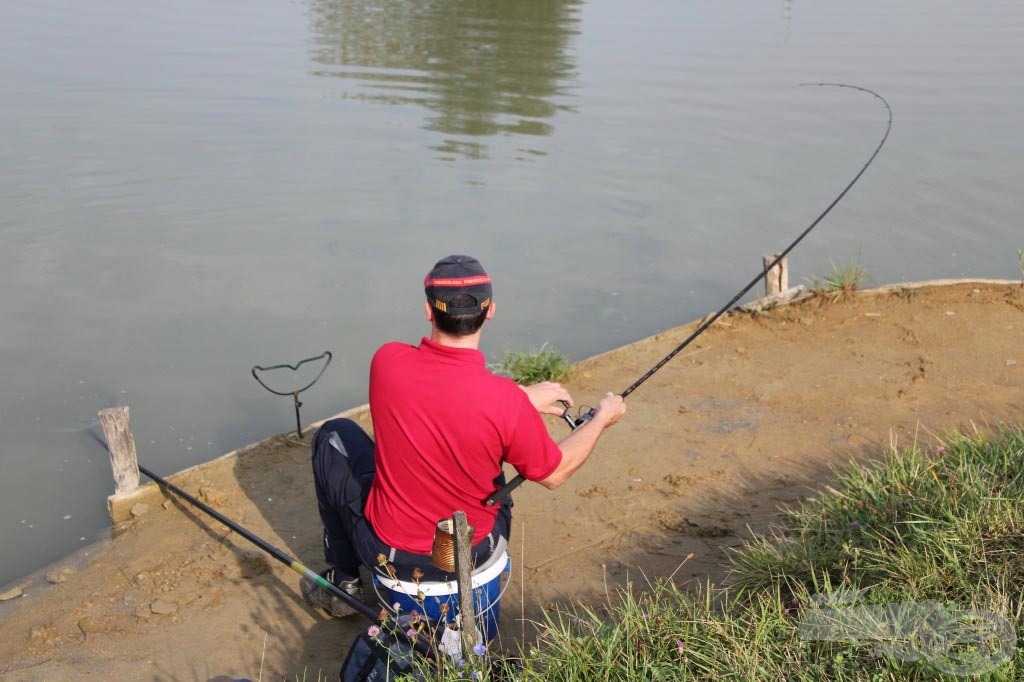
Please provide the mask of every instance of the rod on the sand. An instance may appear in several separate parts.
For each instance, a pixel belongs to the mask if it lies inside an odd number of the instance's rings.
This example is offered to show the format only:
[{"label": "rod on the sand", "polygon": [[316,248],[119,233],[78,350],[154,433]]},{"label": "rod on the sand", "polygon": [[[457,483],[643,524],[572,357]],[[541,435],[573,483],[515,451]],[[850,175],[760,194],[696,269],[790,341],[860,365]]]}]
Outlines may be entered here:
[{"label": "rod on the sand", "polygon": [[[381,617],[383,612],[374,609],[339,588],[298,561],[178,487],[140,465],[139,471],[209,515],[269,554],[282,563],[342,600],[368,619],[376,623],[388,625]],[[399,627],[387,627],[398,637],[409,642],[421,654],[431,657],[433,653],[430,643],[419,636],[412,638]]]},{"label": "rod on the sand", "polygon": [[259,537],[175,485],[139,465],[139,471],[220,522],[301,575],[309,579],[322,588],[336,596],[374,622],[378,621],[379,612],[342,590],[295,559],[289,556],[263,539]]},{"label": "rod on the sand", "polygon": [[[892,111],[887,101],[879,94],[869,89],[858,86],[839,83],[802,83],[801,86],[817,86],[847,88],[867,93],[881,101],[888,114],[887,126],[884,133],[872,154],[854,177],[815,220],[806,228],[780,253],[770,262],[743,288],[727,303],[714,314],[704,320],[697,329],[632,384],[619,394],[624,399],[650,378],[727,312],[759,282],[809,234],[840,201],[860,178],[874,160],[886,142],[892,126]],[[526,480],[518,474],[514,479],[486,499],[484,504],[491,506],[505,498]],[[568,415],[568,405],[562,400],[567,409],[562,416],[573,430],[593,417],[594,410],[575,419]]]}]

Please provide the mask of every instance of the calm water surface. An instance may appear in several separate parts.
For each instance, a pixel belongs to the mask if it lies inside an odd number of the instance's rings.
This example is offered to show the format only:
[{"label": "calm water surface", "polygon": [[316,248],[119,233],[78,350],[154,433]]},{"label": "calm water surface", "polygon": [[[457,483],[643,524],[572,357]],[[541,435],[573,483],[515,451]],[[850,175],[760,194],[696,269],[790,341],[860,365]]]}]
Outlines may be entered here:
[{"label": "calm water surface", "polygon": [[797,87],[803,81],[841,81],[882,92],[896,112],[893,135],[872,169],[793,256],[793,281],[858,257],[878,282],[959,276],[1016,277],[1022,213],[1016,186],[1024,175],[1024,5],[1014,2],[902,1],[624,3],[559,1],[347,0],[62,3],[41,0],[0,6],[0,245],[0,365],[4,387],[0,400],[0,585],[93,541],[105,532],[105,497],[112,489],[109,465],[95,437],[97,410],[128,403],[142,461],[165,474],[292,427],[291,400],[266,394],[249,376],[251,366],[294,362],[330,349],[336,361],[303,400],[308,421],[365,401],[367,361],[380,341],[422,335],[420,278],[434,260],[452,251],[476,254],[495,276],[499,313],[484,341],[488,355],[550,343],[578,359],[717,309],[755,274],[761,255],[782,248],[820,212],[861,166],[884,130],[884,110],[874,98],[847,90]]}]

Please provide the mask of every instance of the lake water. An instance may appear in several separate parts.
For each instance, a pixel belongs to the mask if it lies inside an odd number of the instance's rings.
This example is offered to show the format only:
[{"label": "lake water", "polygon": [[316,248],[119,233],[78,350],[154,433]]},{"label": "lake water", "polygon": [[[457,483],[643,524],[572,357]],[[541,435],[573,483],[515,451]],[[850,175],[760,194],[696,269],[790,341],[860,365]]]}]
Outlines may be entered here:
[{"label": "lake water", "polygon": [[335,359],[317,386],[303,394],[303,420],[312,421],[365,401],[368,360],[379,342],[423,335],[421,277],[436,259],[453,251],[477,255],[494,277],[498,314],[483,340],[488,357],[549,342],[578,360],[718,309],[757,272],[761,255],[782,249],[823,210],[867,159],[885,128],[885,110],[874,97],[850,90],[799,87],[800,82],[844,82],[872,88],[892,103],[895,124],[889,142],[862,180],[791,256],[792,283],[858,258],[878,283],[945,277],[1017,277],[1024,238],[1018,185],[1024,174],[1024,7],[1018,2],[909,1],[647,2],[372,0],[64,2],[38,0],[0,5],[0,285],[0,471],[0,585],[103,536],[112,481],[105,452],[95,439],[97,410],[129,404],[141,462],[167,474],[294,426],[291,400],[266,393],[249,375],[251,366],[290,363],[331,349]]}]

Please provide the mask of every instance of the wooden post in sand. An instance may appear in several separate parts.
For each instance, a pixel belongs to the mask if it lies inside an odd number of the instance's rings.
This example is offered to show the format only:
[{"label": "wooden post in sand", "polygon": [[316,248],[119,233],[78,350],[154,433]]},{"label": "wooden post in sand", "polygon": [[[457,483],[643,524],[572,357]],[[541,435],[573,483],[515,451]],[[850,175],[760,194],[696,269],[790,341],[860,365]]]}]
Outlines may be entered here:
[{"label": "wooden post in sand", "polygon": [[129,410],[127,406],[118,407],[101,410],[99,416],[106,439],[115,483],[115,497],[126,495],[138,488],[140,481],[135,442],[130,429],[129,418]]},{"label": "wooden post in sand", "polygon": [[461,626],[460,630],[464,660],[470,660],[470,656],[476,643],[476,625],[472,584],[472,556],[471,556],[473,529],[469,526],[465,512],[456,510],[453,514],[455,552],[455,564],[459,598],[459,611],[461,619]]},{"label": "wooden post in sand", "polygon": [[[770,296],[780,293],[789,288],[788,279],[788,256],[783,258],[771,269],[766,272],[764,280],[765,282],[765,295]],[[773,254],[772,256],[762,256],[763,268],[767,268],[780,254]]]}]

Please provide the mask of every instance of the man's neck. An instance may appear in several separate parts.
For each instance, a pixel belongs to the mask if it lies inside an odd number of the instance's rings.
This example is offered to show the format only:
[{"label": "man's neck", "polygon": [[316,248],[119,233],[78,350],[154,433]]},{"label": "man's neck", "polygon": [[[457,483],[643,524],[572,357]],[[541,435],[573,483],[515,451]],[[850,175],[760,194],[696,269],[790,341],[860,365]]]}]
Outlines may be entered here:
[{"label": "man's neck", "polygon": [[438,330],[436,326],[432,326],[431,341],[440,345],[456,348],[466,348],[476,350],[479,346],[481,336],[482,328],[473,334],[459,337],[450,335]]}]

